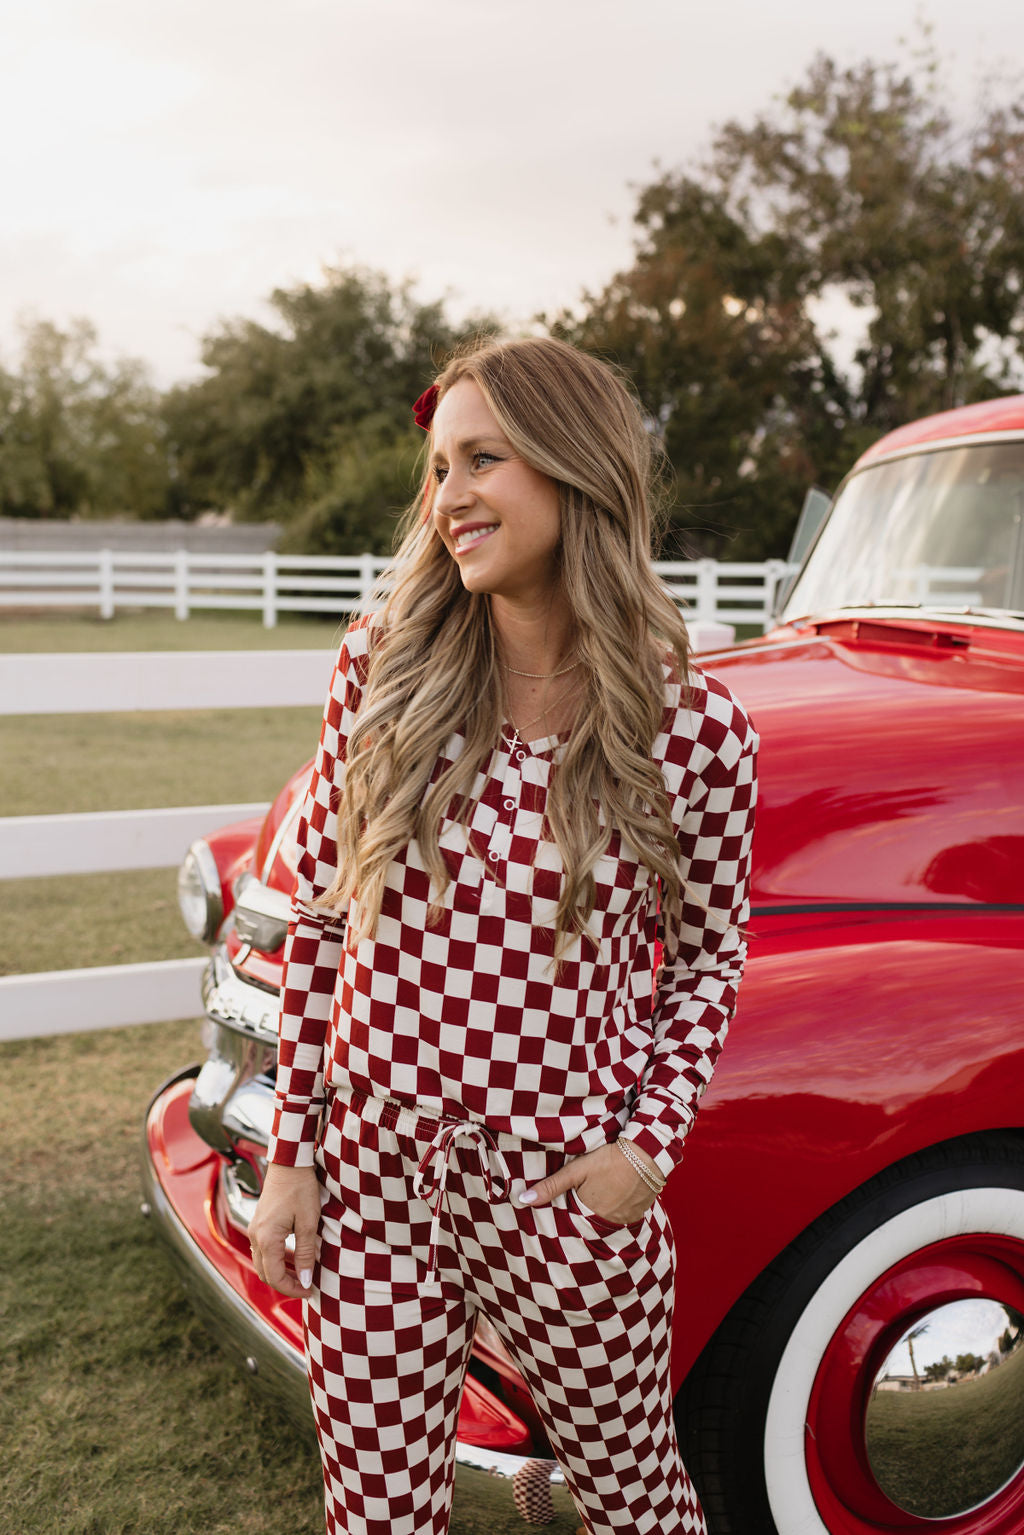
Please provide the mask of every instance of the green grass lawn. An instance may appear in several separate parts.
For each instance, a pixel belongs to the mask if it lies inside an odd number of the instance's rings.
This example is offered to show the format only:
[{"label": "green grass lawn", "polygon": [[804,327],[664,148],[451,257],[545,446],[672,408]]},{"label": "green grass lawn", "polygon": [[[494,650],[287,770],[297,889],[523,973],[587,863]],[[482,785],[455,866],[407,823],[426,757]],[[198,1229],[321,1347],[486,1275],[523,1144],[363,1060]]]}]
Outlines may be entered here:
[{"label": "green grass lawn", "polygon": [[151,1229],[139,1215],[138,1140],[145,1103],[164,1076],[202,1054],[194,1021],[3,1045],[0,1050],[4,1180],[4,1260],[0,1268],[0,1299],[4,1344],[0,1357],[0,1434],[5,1470],[0,1482],[0,1529],[21,1535],[313,1535],[323,1530],[319,1461],[313,1442],[264,1404],[195,1320]]},{"label": "green grass lawn", "polygon": [[1024,1399],[1024,1349],[1020,1349],[998,1368],[980,1379],[963,1381],[948,1389],[910,1393],[878,1392],[872,1399],[868,1420],[867,1445],[872,1466],[885,1491],[904,1507],[926,1518],[947,1518],[989,1497],[1016,1472],[1024,1458],[1024,1425],[1021,1421],[1021,1404]]},{"label": "green grass lawn", "polygon": [[205,946],[191,939],[183,923],[177,901],[175,869],[162,869],[0,881],[0,927],[5,935],[0,954],[0,975],[122,964],[198,956],[208,952]]},{"label": "green grass lawn", "polygon": [[[0,1153],[3,1163],[3,1261],[0,1265],[0,1437],[4,1469],[0,1482],[0,1530],[15,1535],[323,1535],[320,1464],[314,1441],[263,1400],[250,1380],[232,1365],[194,1317],[154,1231],[140,1216],[139,1141],[145,1106],[161,1080],[203,1054],[195,1020],[0,1045]],[[526,1528],[496,1483],[493,1498],[456,1511],[452,1529],[460,1535],[521,1535]],[[546,1528],[550,1535],[570,1535],[577,1521],[562,1519]]]},{"label": "green grass lawn", "polygon": [[[314,753],[320,726],[320,710],[305,708],[131,714],[7,717],[0,733],[0,814],[13,816],[271,800],[291,773]],[[175,869],[0,881],[0,919],[5,937],[0,953],[0,974],[174,958],[200,952],[188,937],[177,908]]]},{"label": "green grass lawn", "polygon": [[264,629],[258,612],[196,614],[181,622],[165,610],[120,611],[110,620],[102,620],[94,610],[41,610],[34,613],[0,611],[0,652],[47,652],[305,648],[336,649],[345,621],[344,614],[334,620],[312,615],[283,615],[274,629]]},{"label": "green grass lawn", "polygon": [[44,716],[9,716],[3,720],[0,750],[0,815],[28,815],[271,800],[288,777],[315,753],[322,711],[314,707],[299,708],[207,710]]},{"label": "green grass lawn", "polygon": [[[3,1167],[3,1261],[0,1265],[0,1438],[5,1450],[0,1484],[0,1531],[31,1535],[320,1535],[324,1525],[317,1450],[232,1367],[194,1317],[154,1233],[139,1214],[138,1144],[146,1102],[163,1078],[203,1055],[197,1020],[0,1044],[0,1155]],[[269,799],[316,747],[320,711],[306,708],[5,718],[0,735],[1,816]],[[204,952],[187,936],[177,910],[174,869],[0,882],[0,914],[4,935],[0,974],[163,959]],[[88,615],[50,614],[37,618],[0,616],[0,651],[329,647],[337,641],[337,625],[296,621],[265,632],[255,618],[211,616],[179,623],[164,614],[128,614],[106,623]],[[470,1507],[457,1506],[452,1528],[461,1535],[520,1535],[524,1527],[497,1482]],[[552,1535],[572,1535],[574,1519],[546,1526]]]},{"label": "green grass lawn", "polygon": [[[10,1043],[0,1047],[0,1132],[2,1136],[4,1261],[0,1266],[0,1438],[4,1445],[4,1474],[0,1481],[0,1530],[30,1535],[315,1535],[323,1529],[319,1460],[314,1444],[260,1400],[196,1321],[150,1228],[139,1215],[138,1140],[146,1101],[163,1077],[203,1055],[196,1021]],[[268,799],[315,747],[320,711],[278,709],[5,719],[0,752],[4,815]],[[169,958],[204,952],[187,935],[177,909],[174,869],[0,882],[3,973]],[[336,625],[293,623],[269,632],[243,620],[200,619],[177,625],[164,615],[129,615],[111,622],[64,614],[0,622],[0,648],[10,651],[331,646]]]},{"label": "green grass lawn", "polygon": [[[282,615],[274,629],[263,629],[259,613],[200,613],[180,622],[163,610],[118,612],[111,620],[100,619],[94,611],[48,610],[30,614],[0,610],[0,652],[39,652],[304,648],[329,650],[338,646],[347,618],[340,614],[337,622],[314,615]],[[758,637],[762,632],[760,624],[737,625],[737,639]]]}]

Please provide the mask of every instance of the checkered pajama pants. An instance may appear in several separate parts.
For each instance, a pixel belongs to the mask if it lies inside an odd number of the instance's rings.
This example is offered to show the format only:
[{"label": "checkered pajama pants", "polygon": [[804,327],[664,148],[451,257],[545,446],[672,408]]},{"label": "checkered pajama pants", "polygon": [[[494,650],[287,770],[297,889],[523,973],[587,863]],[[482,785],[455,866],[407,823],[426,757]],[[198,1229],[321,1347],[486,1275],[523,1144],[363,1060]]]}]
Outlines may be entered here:
[{"label": "checkered pajama pants", "polygon": [[706,1535],[704,1519],[675,1442],[669,1371],[674,1252],[671,1230],[659,1205],[630,1227],[616,1227],[590,1212],[571,1193],[537,1209],[515,1203],[519,1189],[557,1170],[565,1154],[374,1099],[338,1094],[333,1098],[317,1154],[323,1208],[318,1260],[304,1317],[311,1392],[324,1469],[328,1535],[441,1535],[448,1529],[460,1397],[478,1311],[489,1318],[527,1382],[586,1528],[591,1532],[628,1531],[641,1535]]}]

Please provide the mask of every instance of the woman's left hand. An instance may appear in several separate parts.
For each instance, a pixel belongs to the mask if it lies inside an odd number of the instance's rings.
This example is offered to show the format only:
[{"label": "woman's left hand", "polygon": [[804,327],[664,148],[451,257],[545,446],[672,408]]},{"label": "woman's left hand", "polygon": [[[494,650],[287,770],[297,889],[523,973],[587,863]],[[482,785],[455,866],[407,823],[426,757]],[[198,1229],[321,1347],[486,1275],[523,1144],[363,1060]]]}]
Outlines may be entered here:
[{"label": "woman's left hand", "polygon": [[[612,1143],[570,1160],[555,1173],[522,1191],[518,1197],[518,1203],[540,1206],[572,1188],[578,1190],[580,1199],[590,1211],[614,1225],[625,1225],[640,1219],[651,1206],[657,1197],[631,1166],[622,1152]],[[655,1179],[661,1183],[662,1176],[652,1159],[634,1146],[637,1155],[650,1170]]]}]

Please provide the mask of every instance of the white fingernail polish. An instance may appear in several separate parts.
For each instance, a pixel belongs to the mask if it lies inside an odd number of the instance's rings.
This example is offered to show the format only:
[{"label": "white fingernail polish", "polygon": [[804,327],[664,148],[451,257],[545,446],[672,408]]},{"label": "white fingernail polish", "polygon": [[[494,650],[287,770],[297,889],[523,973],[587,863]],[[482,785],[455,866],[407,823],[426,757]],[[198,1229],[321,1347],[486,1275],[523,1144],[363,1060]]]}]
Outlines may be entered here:
[{"label": "white fingernail polish", "polygon": [[307,1289],[311,1288],[312,1272],[308,1268],[299,1272],[299,1281],[302,1288]]},{"label": "white fingernail polish", "polygon": [[531,1204],[535,1202],[537,1198],[536,1191],[527,1187],[521,1191],[519,1195],[519,1202],[522,1204]]}]

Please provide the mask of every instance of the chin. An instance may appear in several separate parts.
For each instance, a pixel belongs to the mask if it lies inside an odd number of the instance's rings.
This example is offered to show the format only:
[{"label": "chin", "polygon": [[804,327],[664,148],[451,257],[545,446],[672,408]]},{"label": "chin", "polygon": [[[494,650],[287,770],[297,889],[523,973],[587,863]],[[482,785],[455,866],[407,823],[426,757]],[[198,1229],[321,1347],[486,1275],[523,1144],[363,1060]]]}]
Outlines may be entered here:
[{"label": "chin", "polygon": [[466,590],[474,593],[487,594],[492,594],[499,583],[493,574],[489,576],[486,571],[464,566],[459,564],[459,574],[463,585]]}]

